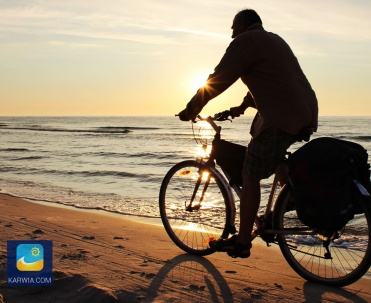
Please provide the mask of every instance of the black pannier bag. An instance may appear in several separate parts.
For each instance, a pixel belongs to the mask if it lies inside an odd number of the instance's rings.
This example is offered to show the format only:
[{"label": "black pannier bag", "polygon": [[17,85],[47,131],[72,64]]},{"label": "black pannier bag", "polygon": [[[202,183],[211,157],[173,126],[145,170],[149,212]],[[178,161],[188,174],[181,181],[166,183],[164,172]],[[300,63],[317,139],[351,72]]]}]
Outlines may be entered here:
[{"label": "black pannier bag", "polygon": [[344,227],[348,221],[352,219],[359,210],[357,206],[357,201],[359,201],[358,192],[355,187],[354,180],[358,180],[369,193],[371,188],[370,181],[370,175],[367,151],[360,145],[353,142],[325,137],[314,139],[306,144],[290,155],[287,161],[290,181],[293,187],[293,191],[295,200],[297,213],[300,220],[309,227],[329,231],[335,231]]},{"label": "black pannier bag", "polygon": [[246,151],[246,147],[238,144],[232,143],[221,139],[213,141],[213,152],[215,156],[216,163],[224,169],[226,173],[231,177],[231,183],[237,184],[238,186],[242,186],[243,181],[242,178],[242,169],[245,157]]}]

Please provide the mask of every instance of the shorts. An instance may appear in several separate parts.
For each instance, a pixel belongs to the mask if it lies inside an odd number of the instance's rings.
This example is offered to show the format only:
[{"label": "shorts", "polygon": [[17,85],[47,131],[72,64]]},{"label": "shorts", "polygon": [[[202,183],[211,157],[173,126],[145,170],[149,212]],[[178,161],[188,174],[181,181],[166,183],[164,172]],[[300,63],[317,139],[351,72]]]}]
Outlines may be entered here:
[{"label": "shorts", "polygon": [[278,165],[282,160],[288,148],[296,141],[293,135],[291,135],[277,128],[270,128],[265,130],[257,137],[251,140],[247,148],[244,164],[243,171],[244,174],[248,174],[252,179],[257,180],[268,178],[275,173]]}]

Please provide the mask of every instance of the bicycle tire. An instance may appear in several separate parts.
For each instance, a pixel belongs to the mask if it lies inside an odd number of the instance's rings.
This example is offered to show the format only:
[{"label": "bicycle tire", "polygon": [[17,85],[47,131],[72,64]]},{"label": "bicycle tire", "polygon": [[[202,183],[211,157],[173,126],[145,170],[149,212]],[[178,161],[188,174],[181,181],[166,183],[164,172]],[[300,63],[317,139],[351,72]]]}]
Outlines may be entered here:
[{"label": "bicycle tire", "polygon": [[[288,235],[280,234],[277,235],[278,242],[282,253],[288,263],[300,276],[309,281],[340,287],[354,283],[364,275],[370,267],[371,263],[371,209],[369,204],[365,203],[360,204],[363,213],[354,215],[354,219],[350,220],[342,230],[339,238],[330,242],[329,249],[332,259],[325,259],[326,252],[322,241],[317,234],[303,236],[292,234]],[[298,219],[295,208],[293,205],[292,192],[289,186],[285,186],[281,191],[277,199],[274,215],[274,228],[278,230],[289,227],[294,228],[307,227]]]},{"label": "bicycle tire", "polygon": [[[230,219],[230,209],[228,205],[228,192],[221,178],[210,169],[205,169],[204,165],[193,160],[187,160],[179,163],[172,167],[165,176],[162,183],[159,196],[159,206],[161,218],[166,231],[175,244],[180,248],[186,252],[197,255],[209,255],[215,251],[207,246],[210,238],[218,238],[223,234],[226,224]],[[198,179],[202,181],[195,197],[199,198],[204,187],[205,183],[204,177],[199,179],[201,171],[203,175],[210,174],[210,180],[206,192],[206,200],[202,201],[200,208],[193,211],[185,210],[191,198]]]}]

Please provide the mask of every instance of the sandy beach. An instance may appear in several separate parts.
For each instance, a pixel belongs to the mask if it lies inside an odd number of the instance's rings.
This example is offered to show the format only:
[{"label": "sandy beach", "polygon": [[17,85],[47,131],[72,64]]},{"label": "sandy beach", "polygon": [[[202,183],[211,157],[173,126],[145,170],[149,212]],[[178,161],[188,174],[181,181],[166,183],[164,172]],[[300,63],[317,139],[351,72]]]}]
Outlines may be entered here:
[{"label": "sandy beach", "polygon": [[[123,216],[113,215],[96,211],[89,211],[44,205],[1,194],[0,201],[1,244],[0,249],[0,302],[18,303],[51,302],[199,302],[371,302],[371,281],[365,278],[345,288],[334,288],[307,282],[297,275],[287,264],[277,247],[266,247],[265,243],[255,241],[250,259],[232,259],[225,254],[218,253],[205,257],[198,257],[186,254],[176,247],[169,238],[162,226],[131,220]],[[31,240],[53,240],[53,286],[34,287],[30,286],[6,286],[7,240]]]}]

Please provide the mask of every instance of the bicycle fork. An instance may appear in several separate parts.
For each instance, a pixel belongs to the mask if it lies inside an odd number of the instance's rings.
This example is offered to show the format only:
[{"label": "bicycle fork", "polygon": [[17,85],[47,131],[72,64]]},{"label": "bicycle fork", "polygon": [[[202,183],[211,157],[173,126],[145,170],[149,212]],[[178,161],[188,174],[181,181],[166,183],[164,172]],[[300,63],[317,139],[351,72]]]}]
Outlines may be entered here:
[{"label": "bicycle fork", "polygon": [[211,178],[210,174],[207,175],[207,178],[203,187],[204,187],[202,191],[201,196],[197,204],[193,205],[192,205],[195,199],[204,176],[204,172],[200,170],[198,173],[199,173],[199,175],[195,186],[193,191],[191,199],[188,205],[186,205],[186,211],[193,212],[193,211],[197,211],[200,209],[202,201],[204,200],[205,194],[208,188],[210,182],[210,178]]}]

